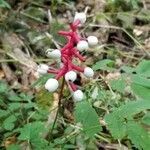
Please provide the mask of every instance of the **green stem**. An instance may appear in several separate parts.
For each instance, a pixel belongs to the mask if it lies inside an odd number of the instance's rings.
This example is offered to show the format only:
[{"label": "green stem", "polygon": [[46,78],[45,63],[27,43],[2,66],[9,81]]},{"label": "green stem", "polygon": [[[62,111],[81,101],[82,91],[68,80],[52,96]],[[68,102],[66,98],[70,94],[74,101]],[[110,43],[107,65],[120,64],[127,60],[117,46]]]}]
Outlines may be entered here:
[{"label": "green stem", "polygon": [[63,96],[63,91],[65,83],[65,78],[63,77],[61,88],[59,95],[58,107],[54,121],[49,135],[52,136],[53,131],[57,120],[58,116],[61,106],[61,100]]}]

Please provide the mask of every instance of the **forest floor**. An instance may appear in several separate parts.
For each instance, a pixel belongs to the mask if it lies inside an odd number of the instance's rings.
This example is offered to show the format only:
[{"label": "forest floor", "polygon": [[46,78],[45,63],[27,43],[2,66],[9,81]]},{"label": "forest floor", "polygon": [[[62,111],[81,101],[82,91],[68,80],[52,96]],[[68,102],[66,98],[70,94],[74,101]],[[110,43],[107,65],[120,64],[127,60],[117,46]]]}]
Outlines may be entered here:
[{"label": "forest floor", "polygon": [[[149,150],[150,144],[150,68],[150,4],[149,0],[92,0],[71,0],[73,1],[65,0],[23,0],[0,0],[0,125],[0,150],[36,150],[65,149],[94,150],[98,149],[103,150],[119,150],[138,149]],[[91,35],[97,36],[99,44],[95,47],[83,53],[87,58],[83,65],[80,61],[75,62],[82,66],[91,66],[95,72],[94,79],[87,79],[80,74],[75,82],[84,92],[86,96],[85,100],[81,102],[75,103],[72,99],[66,84],[61,99],[61,106],[59,106],[59,91],[55,93],[49,93],[42,87],[46,81],[52,75],[45,75],[41,77],[37,74],[37,68],[38,64],[45,63],[49,65],[55,62],[54,60],[46,57],[45,53],[48,48],[57,48],[62,46],[66,42],[64,38],[58,35],[58,30],[69,30],[69,24],[73,19],[75,12],[87,11],[87,21],[85,25],[80,28],[79,32],[84,37]],[[56,119],[56,115],[59,108],[59,113]]]}]

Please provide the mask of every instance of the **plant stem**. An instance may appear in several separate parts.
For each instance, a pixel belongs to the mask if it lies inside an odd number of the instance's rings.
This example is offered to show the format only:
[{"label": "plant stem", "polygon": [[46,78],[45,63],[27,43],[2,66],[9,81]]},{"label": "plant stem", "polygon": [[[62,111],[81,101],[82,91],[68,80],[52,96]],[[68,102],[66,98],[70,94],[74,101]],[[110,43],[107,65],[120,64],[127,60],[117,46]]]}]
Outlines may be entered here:
[{"label": "plant stem", "polygon": [[53,131],[57,120],[58,116],[61,106],[61,100],[63,96],[63,91],[65,83],[65,79],[63,76],[62,84],[61,85],[61,89],[59,94],[58,107],[54,121],[50,132],[50,136],[52,136]]},{"label": "plant stem", "polygon": [[[0,63],[6,62],[7,63],[11,62],[18,63],[19,63],[19,60],[11,59],[2,59],[1,61],[0,59]],[[36,62],[49,62],[51,60],[49,59],[32,59]]]}]

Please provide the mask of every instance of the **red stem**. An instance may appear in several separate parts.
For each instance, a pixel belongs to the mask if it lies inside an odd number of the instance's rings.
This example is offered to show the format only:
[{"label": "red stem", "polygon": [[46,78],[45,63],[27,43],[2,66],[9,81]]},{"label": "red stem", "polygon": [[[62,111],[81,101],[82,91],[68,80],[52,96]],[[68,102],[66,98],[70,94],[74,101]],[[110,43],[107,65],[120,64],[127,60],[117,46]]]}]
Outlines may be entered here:
[{"label": "red stem", "polygon": [[70,82],[69,81],[70,88],[71,86],[72,91],[76,91],[77,89],[77,87],[74,83]]},{"label": "red stem", "polygon": [[49,70],[46,72],[54,74],[58,74],[60,72],[57,70]]}]

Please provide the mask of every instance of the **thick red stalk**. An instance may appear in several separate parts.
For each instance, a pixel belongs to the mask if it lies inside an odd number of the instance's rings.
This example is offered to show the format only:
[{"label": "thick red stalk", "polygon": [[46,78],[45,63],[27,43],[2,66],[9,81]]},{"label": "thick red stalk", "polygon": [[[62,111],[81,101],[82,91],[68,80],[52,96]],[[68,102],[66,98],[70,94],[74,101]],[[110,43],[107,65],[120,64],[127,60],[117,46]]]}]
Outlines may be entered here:
[{"label": "thick red stalk", "polygon": [[[71,24],[70,25],[70,31],[59,31],[58,34],[62,35],[67,38],[68,41],[67,42],[63,48],[61,48],[61,60],[63,64],[63,67],[56,71],[54,70],[48,70],[48,73],[52,73],[56,74],[56,75],[55,79],[59,80],[61,77],[65,76],[66,73],[72,70],[78,71],[79,72],[83,72],[84,70],[84,69],[80,67],[73,64],[72,62],[73,58],[77,58],[82,61],[85,61],[85,58],[81,56],[79,52],[75,47],[78,43],[79,41],[83,39],[78,33],[77,30],[80,24],[80,20],[77,20]],[[77,90],[76,84],[75,86],[74,83],[69,82],[69,84],[70,86],[73,91]]]}]

